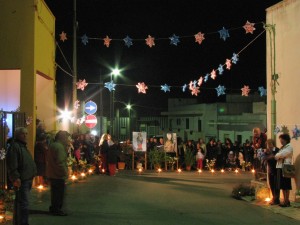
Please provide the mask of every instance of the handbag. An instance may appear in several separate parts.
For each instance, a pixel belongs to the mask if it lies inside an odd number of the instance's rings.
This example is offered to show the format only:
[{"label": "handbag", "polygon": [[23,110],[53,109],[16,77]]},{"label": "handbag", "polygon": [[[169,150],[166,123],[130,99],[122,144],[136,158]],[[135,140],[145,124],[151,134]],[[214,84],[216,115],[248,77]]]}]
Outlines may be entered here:
[{"label": "handbag", "polygon": [[295,165],[287,164],[283,164],[282,170],[282,174],[284,178],[295,178]]}]

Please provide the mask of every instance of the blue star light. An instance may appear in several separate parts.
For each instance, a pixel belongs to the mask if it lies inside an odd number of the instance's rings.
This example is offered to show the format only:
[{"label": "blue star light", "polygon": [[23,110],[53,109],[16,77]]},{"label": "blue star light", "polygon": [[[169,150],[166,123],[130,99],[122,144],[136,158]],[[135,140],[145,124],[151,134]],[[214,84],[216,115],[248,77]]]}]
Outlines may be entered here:
[{"label": "blue star light", "polygon": [[295,125],[295,127],[292,132],[293,132],[293,134],[292,138],[295,138],[297,141],[299,136],[300,138],[300,131],[297,127],[297,125]]},{"label": "blue star light", "polygon": [[116,90],[115,89],[116,84],[112,81],[108,82],[106,82],[104,86],[106,88],[111,92],[112,90]]},{"label": "blue star light", "polygon": [[226,94],[225,91],[226,90],[225,86],[222,86],[220,85],[216,88],[215,88],[217,92],[218,97],[221,95],[225,95]]},{"label": "blue star light", "polygon": [[224,40],[225,42],[226,40],[229,36],[230,38],[228,30],[223,27],[222,29],[218,31],[220,35],[220,38]]},{"label": "blue star light", "polygon": [[126,43],[124,44],[129,48],[132,44],[133,46],[132,40],[127,34],[126,38],[125,38],[122,40]]},{"label": "blue star light", "polygon": [[170,44],[172,44],[176,46],[178,46],[176,45],[180,42],[179,37],[180,36],[176,36],[174,33],[173,36],[169,37],[170,41]]},{"label": "blue star light", "polygon": [[81,38],[82,43],[85,45],[87,45],[88,41],[88,37],[85,33]]},{"label": "blue star light", "polygon": [[170,85],[169,87],[166,83],[165,85],[161,85],[161,90],[165,92],[166,94],[167,91],[170,92]]},{"label": "blue star light", "polygon": [[222,75],[224,70],[223,67],[223,65],[221,63],[218,68],[219,74],[220,75]]},{"label": "blue star light", "polygon": [[281,131],[281,127],[280,126],[276,126],[276,127],[274,131],[275,136],[277,134]]},{"label": "blue star light", "polygon": [[193,87],[196,88],[197,86],[198,81],[196,80],[194,80],[193,83]]},{"label": "blue star light", "polygon": [[267,94],[267,90],[262,86],[258,88],[259,93],[260,91],[260,96],[263,97],[261,96],[266,96]]},{"label": "blue star light", "polygon": [[206,83],[208,81],[210,74],[206,74],[204,78],[204,82]]},{"label": "blue star light", "polygon": [[232,61],[232,63],[236,64],[239,59],[239,58],[238,54],[233,53],[233,55],[231,59]]},{"label": "blue star light", "polygon": [[187,84],[184,84],[182,87],[182,92],[185,92],[187,87]]}]

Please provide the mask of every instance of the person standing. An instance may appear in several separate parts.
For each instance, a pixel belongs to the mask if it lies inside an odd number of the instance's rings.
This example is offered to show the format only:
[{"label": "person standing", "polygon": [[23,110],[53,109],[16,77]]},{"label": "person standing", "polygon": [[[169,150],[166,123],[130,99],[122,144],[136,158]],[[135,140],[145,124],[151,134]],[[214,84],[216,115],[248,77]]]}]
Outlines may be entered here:
[{"label": "person standing", "polygon": [[14,187],[17,191],[15,202],[15,207],[21,209],[16,212],[17,214],[13,217],[18,219],[17,224],[28,225],[28,221],[29,209],[28,211],[29,203],[29,193],[31,189],[34,176],[36,175],[36,166],[32,156],[27,148],[27,129],[23,127],[19,127],[15,129],[14,136],[15,138],[8,152],[7,157],[7,162],[8,176]]},{"label": "person standing", "polygon": [[291,182],[291,178],[289,178],[283,177],[282,168],[283,168],[283,164],[292,164],[293,150],[292,145],[291,147],[290,141],[291,139],[289,134],[281,134],[279,137],[280,142],[282,146],[279,151],[275,156],[275,158],[277,161],[276,167],[277,169],[277,180],[278,188],[282,190],[284,201],[281,205],[280,203],[279,206],[284,207],[290,207],[289,194],[292,189]]},{"label": "person standing", "polygon": [[45,134],[41,134],[41,135],[37,137],[37,140],[34,149],[34,160],[36,164],[37,170],[37,184],[40,185],[45,185],[46,183],[45,179],[46,173],[46,156],[48,148],[46,141],[47,141],[47,138]]},{"label": "person standing", "polygon": [[112,141],[114,140],[109,139],[108,142],[109,148],[107,154],[107,159],[109,174],[111,176],[115,176],[116,172],[116,167],[118,155],[118,146],[117,144]]},{"label": "person standing", "polygon": [[268,139],[267,142],[267,147],[263,155],[263,162],[266,162],[267,165],[268,181],[272,194],[273,198],[271,202],[270,201],[270,205],[278,205],[280,202],[279,198],[280,194],[280,190],[277,186],[277,176],[276,163],[275,156],[278,152],[279,150],[275,145],[275,141],[272,139]]},{"label": "person standing", "polygon": [[47,177],[49,178],[51,189],[51,205],[49,208],[50,213],[57,216],[66,216],[67,214],[62,210],[64,197],[65,193],[65,181],[68,177],[67,156],[67,150],[69,133],[66,131],[60,131],[55,135],[55,140],[49,147],[47,158]]},{"label": "person standing", "polygon": [[200,147],[200,143],[197,143],[197,152],[196,156],[197,162],[197,168],[198,170],[202,170],[203,168],[203,161],[205,156],[204,154],[204,150]]}]

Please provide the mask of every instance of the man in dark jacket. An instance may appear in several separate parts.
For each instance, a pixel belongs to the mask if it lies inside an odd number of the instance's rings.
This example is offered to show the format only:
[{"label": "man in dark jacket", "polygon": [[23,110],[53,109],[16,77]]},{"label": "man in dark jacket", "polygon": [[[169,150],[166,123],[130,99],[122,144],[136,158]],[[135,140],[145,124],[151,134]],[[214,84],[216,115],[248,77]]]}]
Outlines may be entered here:
[{"label": "man in dark jacket", "polygon": [[15,216],[20,219],[21,225],[28,225],[28,219],[29,193],[31,189],[34,176],[36,175],[36,166],[34,162],[33,158],[26,145],[27,143],[27,129],[23,127],[15,128],[14,140],[8,151],[7,158],[7,163],[8,175],[14,187],[17,191],[19,197],[16,198],[15,203],[18,208],[19,205],[20,209],[19,212]]},{"label": "man in dark jacket", "polygon": [[47,163],[46,172],[50,182],[51,188],[51,205],[49,208],[50,213],[57,216],[64,216],[68,215],[64,212],[62,210],[63,203],[65,191],[65,181],[68,177],[67,156],[67,149],[69,133],[65,131],[59,131],[55,137],[55,141],[50,145],[47,157]]}]

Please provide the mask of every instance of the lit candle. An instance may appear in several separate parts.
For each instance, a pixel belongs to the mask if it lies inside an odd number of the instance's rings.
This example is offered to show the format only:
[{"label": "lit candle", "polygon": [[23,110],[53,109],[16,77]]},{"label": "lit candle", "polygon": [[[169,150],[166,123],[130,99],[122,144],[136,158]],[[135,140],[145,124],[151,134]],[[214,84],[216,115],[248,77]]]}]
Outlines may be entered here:
[{"label": "lit candle", "polygon": [[92,172],[92,169],[89,169],[88,172],[90,174],[92,174],[93,170]]},{"label": "lit candle", "polygon": [[266,199],[265,197],[265,202],[270,202],[271,200],[268,196]]},{"label": "lit candle", "polygon": [[72,181],[74,181],[78,178],[74,175],[71,176]]},{"label": "lit candle", "polygon": [[235,169],[235,173],[238,173],[238,169]]},{"label": "lit candle", "polygon": [[105,173],[105,169],[102,169],[102,173]]},{"label": "lit candle", "polygon": [[43,190],[44,186],[42,185],[40,185],[36,188],[39,190]]},{"label": "lit candle", "polygon": [[213,169],[212,168],[211,173],[214,173],[216,171]]},{"label": "lit candle", "polygon": [[83,172],[81,174],[82,179],[83,178],[87,175]]},{"label": "lit candle", "polygon": [[224,173],[225,172],[224,169],[221,169],[221,173]]},{"label": "lit candle", "polygon": [[160,167],[158,170],[159,174],[162,170]]},{"label": "lit candle", "polygon": [[200,169],[199,168],[198,173],[202,173],[202,170]]},{"label": "lit candle", "polygon": [[255,170],[253,169],[250,171],[253,173],[255,173]]},{"label": "lit candle", "polygon": [[138,171],[140,174],[142,172],[142,168],[139,168]]},{"label": "lit candle", "polygon": [[180,168],[177,170],[179,174],[180,172],[181,174],[182,170]]},{"label": "lit candle", "polygon": [[0,215],[0,221],[1,223],[5,222],[5,217],[2,215]]}]

